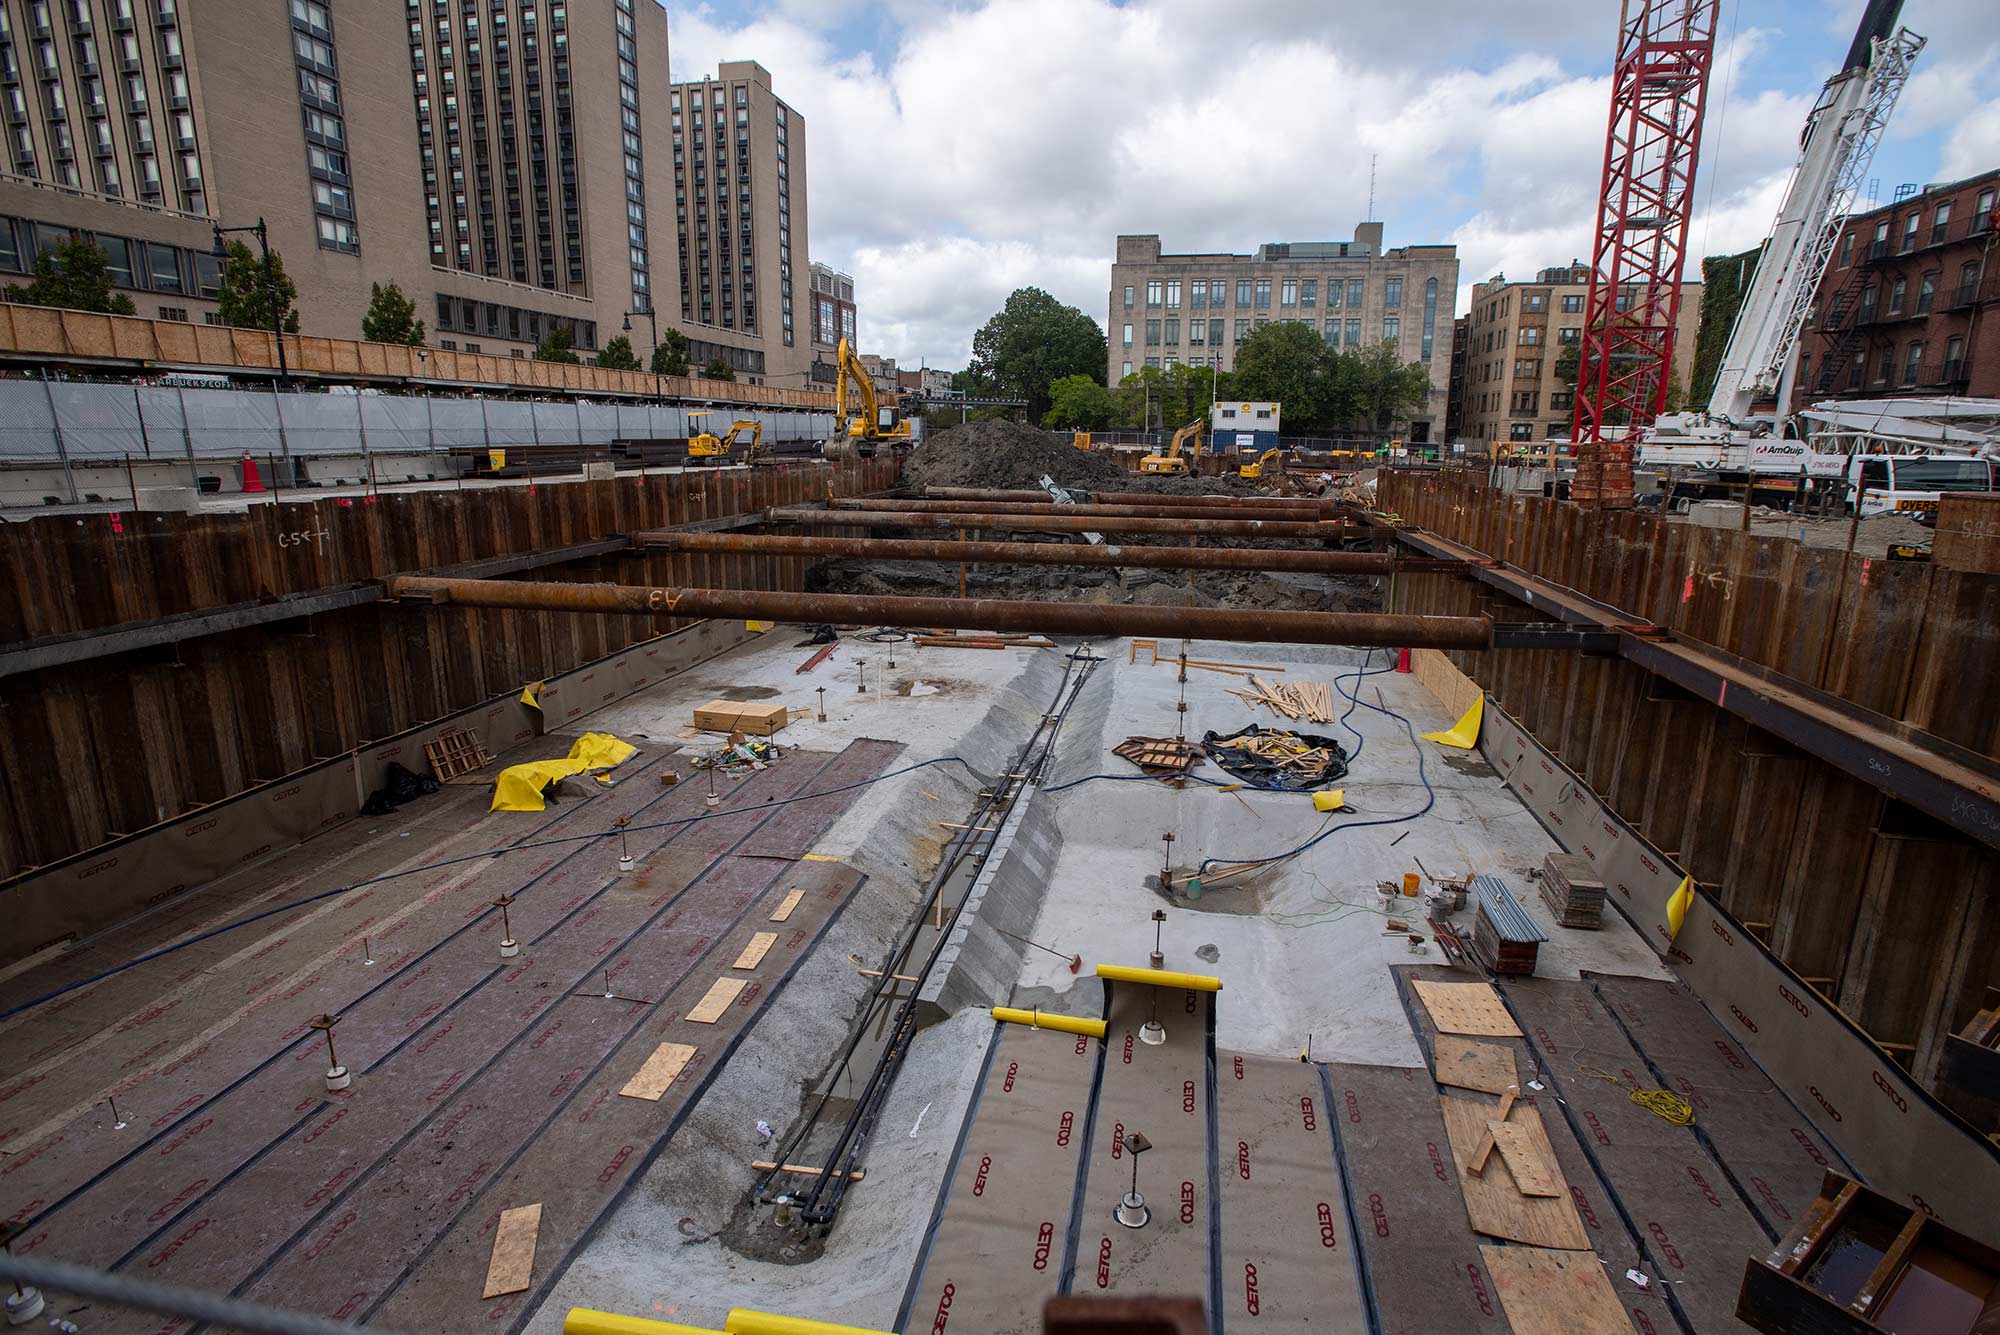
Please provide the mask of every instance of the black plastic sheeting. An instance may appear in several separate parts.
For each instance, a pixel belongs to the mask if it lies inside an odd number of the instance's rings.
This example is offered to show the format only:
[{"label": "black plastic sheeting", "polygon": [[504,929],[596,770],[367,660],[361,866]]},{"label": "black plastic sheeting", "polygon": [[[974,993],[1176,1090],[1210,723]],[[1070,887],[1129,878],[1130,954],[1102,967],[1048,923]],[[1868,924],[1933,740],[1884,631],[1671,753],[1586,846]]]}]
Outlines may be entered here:
[{"label": "black plastic sheeting", "polygon": [[[1202,740],[1207,758],[1246,786],[1264,790],[1302,792],[1324,787],[1342,779],[1347,773],[1348,754],[1338,741],[1329,737],[1252,725],[1231,734],[1205,733]],[[1288,767],[1221,743],[1259,736],[1295,738],[1309,748],[1322,748],[1326,753],[1326,763],[1317,771]]]},{"label": "black plastic sheeting", "polygon": [[417,774],[394,762],[388,765],[383,787],[371,793],[361,808],[361,815],[376,816],[387,814],[396,807],[420,797],[436,793],[441,786],[433,777]]}]

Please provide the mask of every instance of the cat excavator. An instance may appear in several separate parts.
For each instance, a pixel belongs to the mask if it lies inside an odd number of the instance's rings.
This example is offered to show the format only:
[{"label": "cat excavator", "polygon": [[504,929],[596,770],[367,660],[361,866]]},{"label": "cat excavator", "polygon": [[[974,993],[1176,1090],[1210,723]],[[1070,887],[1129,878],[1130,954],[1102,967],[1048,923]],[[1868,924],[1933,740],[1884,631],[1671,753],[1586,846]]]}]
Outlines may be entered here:
[{"label": "cat excavator", "polygon": [[[762,444],[762,421],[740,419],[735,421],[724,435],[719,437],[705,430],[690,438],[687,452],[690,463],[710,461],[722,466],[730,461],[735,446],[744,433],[749,433],[749,448],[746,459],[753,464],[766,461],[768,454]],[[689,414],[691,420],[709,416],[708,410],[698,410]]]},{"label": "cat excavator", "polygon": [[873,457],[884,444],[905,452],[913,444],[910,423],[902,417],[896,406],[880,402],[871,378],[844,337],[837,343],[836,402],[835,436],[821,448],[825,457]]},{"label": "cat excavator", "polygon": [[[1177,430],[1165,454],[1148,454],[1142,457],[1140,472],[1146,474],[1187,475],[1192,471],[1191,465],[1199,462],[1202,452],[1202,434],[1206,424],[1204,419],[1199,418]],[[1183,449],[1190,446],[1189,453],[1183,458]]]},{"label": "cat excavator", "polygon": [[1238,471],[1241,478],[1248,480],[1260,479],[1266,468],[1276,463],[1279,473],[1283,471],[1280,449],[1273,448],[1265,451],[1255,459],[1241,463]]}]

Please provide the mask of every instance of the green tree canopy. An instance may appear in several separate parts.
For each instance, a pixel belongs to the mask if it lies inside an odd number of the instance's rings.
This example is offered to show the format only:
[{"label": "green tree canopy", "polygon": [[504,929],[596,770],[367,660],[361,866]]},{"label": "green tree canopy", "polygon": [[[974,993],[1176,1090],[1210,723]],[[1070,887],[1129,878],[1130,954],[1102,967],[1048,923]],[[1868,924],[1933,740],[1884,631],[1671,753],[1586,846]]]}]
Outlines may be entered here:
[{"label": "green tree canopy", "polygon": [[414,304],[393,281],[386,286],[372,282],[370,303],[362,319],[362,335],[365,340],[414,346],[425,342],[426,322],[416,318]]},{"label": "green tree canopy", "polygon": [[603,369],[637,371],[641,369],[641,365],[633,350],[630,339],[622,334],[609,339],[595,359],[595,365]]},{"label": "green tree canopy", "polygon": [[709,362],[704,369],[703,374],[706,378],[723,381],[734,381],[737,374],[719,352]]},{"label": "green tree canopy", "polygon": [[274,300],[284,331],[298,333],[299,317],[295,305],[297,294],[295,285],[286,273],[280,253],[271,250],[268,269],[263,259],[239,239],[227,242],[217,299],[219,321],[232,327],[271,330]]},{"label": "green tree canopy", "polygon": [[678,330],[669,328],[662,333],[659,342],[652,355],[650,372],[656,375],[685,376],[689,374],[689,341],[686,335]]},{"label": "green tree canopy", "polygon": [[566,364],[580,364],[580,358],[574,350],[574,334],[567,326],[557,325],[552,327],[537,346],[535,360]]},{"label": "green tree canopy", "polygon": [[1425,406],[1432,389],[1428,367],[1419,362],[1402,362],[1395,345],[1385,340],[1370,348],[1343,350],[1338,357],[1336,403],[1346,423],[1366,431],[1387,432]]},{"label": "green tree canopy", "polygon": [[1736,255],[1705,257],[1702,264],[1703,285],[1693,367],[1691,371],[1691,398],[1705,405],[1712,392],[1723,355],[1744,295],[1753,277],[1762,250],[1758,247]]},{"label": "green tree canopy", "polygon": [[1310,325],[1285,321],[1256,328],[1237,346],[1232,391],[1241,399],[1280,402],[1287,426],[1326,427],[1337,414],[1333,405],[1335,354]]},{"label": "green tree canopy", "polygon": [[1123,417],[1121,404],[1111,391],[1090,376],[1078,374],[1060,378],[1050,386],[1051,406],[1041,423],[1051,429],[1104,430],[1116,424]]},{"label": "green tree canopy", "polygon": [[973,380],[992,387],[1003,396],[1027,399],[1029,420],[1039,420],[1050,410],[1052,384],[1067,376],[1084,375],[1103,383],[1107,352],[1106,338],[1096,321],[1079,309],[1064,305],[1041,288],[1018,288],[974,336],[970,373]]},{"label": "green tree canopy", "polygon": [[5,287],[5,300],[21,304],[130,315],[136,311],[129,295],[113,292],[108,254],[96,244],[73,237],[36,257],[30,283]]}]

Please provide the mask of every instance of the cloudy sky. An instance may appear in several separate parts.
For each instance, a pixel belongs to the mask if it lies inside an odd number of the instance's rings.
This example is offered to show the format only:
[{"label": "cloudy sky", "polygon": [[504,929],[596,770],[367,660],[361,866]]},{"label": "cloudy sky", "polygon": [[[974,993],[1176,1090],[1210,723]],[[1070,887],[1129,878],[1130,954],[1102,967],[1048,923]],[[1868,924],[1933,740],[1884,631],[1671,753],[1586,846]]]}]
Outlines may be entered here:
[{"label": "cloudy sky", "polygon": [[[1617,0],[965,0],[710,0],[669,6],[674,79],[711,74],[720,60],[753,58],[772,71],[778,94],[807,117],[811,257],[855,274],[862,350],[953,369],[965,365],[973,332],[1017,286],[1035,284],[1104,320],[1115,235],[1157,231],[1168,251],[1251,250],[1264,241],[1346,239],[1367,212],[1371,158],[1386,244],[1456,242],[1461,259],[1460,311],[1472,283],[1502,270],[1515,277],[1586,253],[1607,111]],[[1741,250],[1763,238],[1788,177],[1806,111],[1848,46],[1865,0],[1722,0],[1720,55],[1712,80],[1691,247],[1695,254]],[[2000,165],[2000,0],[1906,0],[1902,23],[1930,39],[1870,174],[1886,202],[1901,182],[1945,181]]]}]

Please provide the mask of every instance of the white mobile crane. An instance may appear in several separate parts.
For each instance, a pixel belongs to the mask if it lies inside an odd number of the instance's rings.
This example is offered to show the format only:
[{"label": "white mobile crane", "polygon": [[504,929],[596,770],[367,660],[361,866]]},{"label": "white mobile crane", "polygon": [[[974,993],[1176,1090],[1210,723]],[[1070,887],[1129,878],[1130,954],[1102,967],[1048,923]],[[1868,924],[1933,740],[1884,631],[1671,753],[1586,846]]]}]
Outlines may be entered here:
[{"label": "white mobile crane", "polygon": [[[1757,474],[1835,478],[1850,470],[1846,455],[1814,452],[1806,440],[1785,438],[1782,426],[1793,388],[1798,340],[1848,213],[1924,38],[1896,25],[1903,0],[1870,0],[1841,71],[1828,81],[1807,120],[1791,182],[1734,323],[1706,413],[1662,414],[1642,439],[1638,456],[1643,464],[1715,470],[1720,481],[1742,482]],[[1768,401],[1775,409],[1760,414],[1755,407]]]}]

